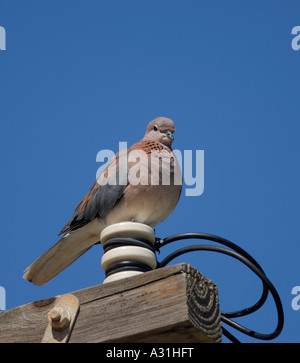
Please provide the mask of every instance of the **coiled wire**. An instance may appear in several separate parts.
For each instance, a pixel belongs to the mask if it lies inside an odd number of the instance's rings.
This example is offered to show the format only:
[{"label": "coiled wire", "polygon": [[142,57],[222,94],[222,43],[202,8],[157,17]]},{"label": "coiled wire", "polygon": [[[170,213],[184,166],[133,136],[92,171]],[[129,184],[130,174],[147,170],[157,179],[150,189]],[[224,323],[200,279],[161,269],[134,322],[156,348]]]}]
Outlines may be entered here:
[{"label": "coiled wire", "polygon": [[[227,255],[236,259],[243,263],[261,279],[263,286],[261,297],[255,304],[247,308],[241,310],[230,312],[225,312],[221,311],[221,321],[227,324],[233,328],[251,337],[262,340],[271,340],[277,337],[282,331],[284,323],[284,315],[281,300],[277,291],[274,286],[268,278],[261,267],[253,257],[243,249],[232,242],[219,236],[203,233],[189,233],[178,234],[162,239],[156,239],[155,248],[158,251],[165,246],[176,241],[188,239],[196,239],[213,241],[228,247],[228,248],[212,245],[193,245],[181,248],[175,251],[170,254],[158,264],[158,268],[164,267],[175,258],[186,253],[197,251],[211,251]],[[268,334],[260,333],[243,326],[232,319],[248,315],[255,312],[263,306],[267,299],[269,291],[271,294],[275,303],[277,311],[277,325],[274,331]],[[222,327],[223,333],[229,340],[235,343],[239,343],[239,340],[234,337],[228,330]]]}]

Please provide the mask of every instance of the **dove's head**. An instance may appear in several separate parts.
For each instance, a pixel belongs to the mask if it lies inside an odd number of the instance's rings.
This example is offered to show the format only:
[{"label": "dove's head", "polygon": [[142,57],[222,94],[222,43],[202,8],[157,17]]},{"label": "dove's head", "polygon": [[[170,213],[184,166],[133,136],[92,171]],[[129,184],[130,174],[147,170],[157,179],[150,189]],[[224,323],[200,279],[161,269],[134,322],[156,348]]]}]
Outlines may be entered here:
[{"label": "dove's head", "polygon": [[174,122],[170,119],[162,117],[158,117],[150,122],[147,127],[145,137],[144,135],[144,140],[149,140],[158,142],[170,147],[174,139],[175,126]]}]

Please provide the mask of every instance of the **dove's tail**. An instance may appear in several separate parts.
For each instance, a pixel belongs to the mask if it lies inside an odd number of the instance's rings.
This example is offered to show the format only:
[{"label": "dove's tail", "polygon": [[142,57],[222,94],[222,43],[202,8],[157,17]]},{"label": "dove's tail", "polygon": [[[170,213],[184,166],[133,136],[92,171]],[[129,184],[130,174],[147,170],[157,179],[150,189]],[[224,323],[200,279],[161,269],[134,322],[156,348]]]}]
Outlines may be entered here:
[{"label": "dove's tail", "polygon": [[99,241],[99,236],[90,237],[89,239],[77,230],[68,234],[62,238],[51,248],[30,265],[25,271],[23,278],[26,279],[36,285],[42,286],[53,278],[72,263],[96,243]]}]

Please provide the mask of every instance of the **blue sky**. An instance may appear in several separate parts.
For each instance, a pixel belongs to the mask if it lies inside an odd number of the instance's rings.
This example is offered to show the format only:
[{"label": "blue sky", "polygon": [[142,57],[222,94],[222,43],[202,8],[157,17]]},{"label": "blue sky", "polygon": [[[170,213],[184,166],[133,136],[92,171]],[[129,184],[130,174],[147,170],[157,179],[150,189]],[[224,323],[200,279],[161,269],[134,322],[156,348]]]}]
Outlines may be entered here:
[{"label": "blue sky", "polygon": [[[1,227],[0,284],[6,291],[6,304],[8,309],[36,300],[73,291],[101,283],[104,277],[100,264],[101,247],[94,247],[61,274],[43,287],[34,286],[21,278],[23,270],[57,241],[57,235],[71,216],[77,204],[90,188],[100,165],[95,160],[100,149],[118,150],[118,142],[125,141],[130,145],[143,137],[148,122],[159,115],[172,118],[176,125],[174,148],[182,150],[205,150],[205,185],[203,195],[195,197],[182,196],[176,209],[169,218],[156,227],[158,237],[166,237],[176,233],[195,231],[220,235],[238,244],[256,258],[280,294],[285,312],[285,328],[275,342],[300,342],[300,312],[292,309],[292,287],[300,285],[299,204],[300,173],[299,168],[300,104],[299,100],[300,52],[292,49],[292,28],[300,25],[300,1],[283,2],[278,0],[251,1],[153,0],[72,1],[0,0],[0,25],[6,29],[6,51],[0,51],[1,199],[0,222]],[[228,257],[210,253],[199,252],[177,258],[173,263],[189,262],[219,286],[221,310],[230,311],[251,305],[260,297],[261,283],[244,266]],[[261,311],[238,321],[257,331],[268,333],[276,327],[276,312],[271,297]],[[170,246],[158,256],[159,260],[184,243]],[[256,341],[231,330],[241,341]]]}]

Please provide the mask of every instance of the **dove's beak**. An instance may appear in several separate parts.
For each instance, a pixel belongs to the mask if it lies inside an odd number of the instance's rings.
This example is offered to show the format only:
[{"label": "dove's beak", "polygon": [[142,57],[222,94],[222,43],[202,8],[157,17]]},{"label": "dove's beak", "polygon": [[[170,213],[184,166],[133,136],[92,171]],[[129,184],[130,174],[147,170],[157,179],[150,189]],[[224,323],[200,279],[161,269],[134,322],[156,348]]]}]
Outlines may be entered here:
[{"label": "dove's beak", "polygon": [[173,142],[174,138],[174,137],[171,131],[168,130],[165,134],[167,138],[172,140]]}]

